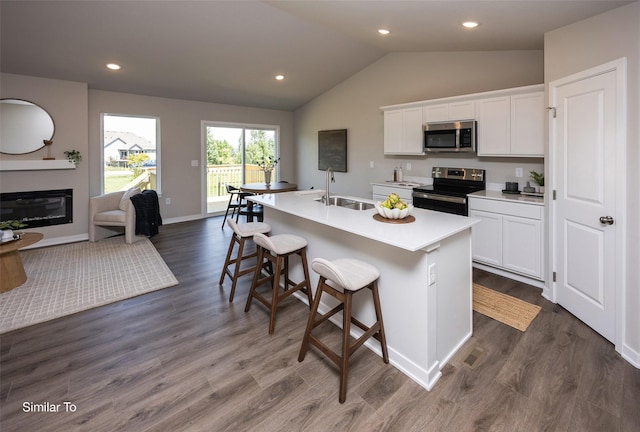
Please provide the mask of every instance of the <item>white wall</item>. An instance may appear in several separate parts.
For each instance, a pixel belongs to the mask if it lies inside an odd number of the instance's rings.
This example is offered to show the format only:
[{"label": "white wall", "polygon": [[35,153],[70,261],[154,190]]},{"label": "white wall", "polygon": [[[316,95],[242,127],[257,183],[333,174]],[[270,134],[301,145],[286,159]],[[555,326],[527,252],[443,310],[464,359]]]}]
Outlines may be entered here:
[{"label": "white wall", "polygon": [[[294,177],[295,152],[293,137],[293,113],[286,111],[244,107],[137,95],[96,90],[89,90],[89,141],[90,169],[94,172],[99,172],[101,147],[100,130],[100,113],[155,116],[160,117],[161,133],[161,167],[162,185],[161,214],[164,220],[182,220],[195,218],[201,216],[201,174],[202,170],[201,155],[201,121],[208,121],[276,125],[280,125],[280,153],[281,157],[279,178],[293,181]],[[90,192],[92,196],[100,194],[100,176],[91,176],[90,181]],[[199,160],[199,166],[191,167],[191,160]],[[164,198],[171,198],[171,204],[166,206]]]},{"label": "white wall", "polygon": [[640,364],[640,190],[640,176],[639,172],[640,164],[639,121],[640,113],[640,6],[637,2],[597,16],[550,32],[545,35],[545,82],[549,82],[568,75],[623,57],[627,57],[627,119],[628,123],[627,136],[627,214],[622,216],[627,234],[627,250],[621,252],[627,257],[627,275],[620,275],[626,282],[624,337],[623,343],[628,351],[624,355],[637,365]]},{"label": "white wall", "polygon": [[[87,160],[88,153],[87,84],[82,83],[40,78],[2,73],[0,77],[0,97],[24,99],[40,105],[50,114],[54,121],[55,129],[51,151],[51,156],[57,159],[65,159],[64,150],[79,150],[84,159],[75,170],[18,171],[0,172],[0,192],[9,192],[73,188],[73,223],[34,229],[43,233],[45,237],[38,245],[45,245],[57,238],[65,237],[77,240],[87,238],[88,226],[88,205],[89,189],[87,180],[89,171]],[[48,155],[43,148],[35,152],[22,155],[12,155],[0,154],[0,160],[40,160]]]},{"label": "white wall", "polygon": [[[492,184],[515,180],[515,167],[523,167],[526,174],[531,170],[542,171],[543,159],[483,158],[461,155],[406,157],[384,156],[383,151],[383,115],[379,108],[388,105],[543,83],[543,51],[508,51],[501,52],[401,53],[389,54],[304,106],[295,112],[295,138],[297,149],[297,182],[302,187],[324,188],[325,173],[318,171],[317,134],[319,130],[347,128],[348,132],[348,173],[336,173],[336,182],[332,187],[336,192],[365,197],[371,196],[370,182],[391,179],[394,166],[411,162],[412,172],[404,171],[404,175],[429,177],[433,166],[481,167],[487,169],[487,181]],[[374,161],[375,168],[369,168],[370,161]]]},{"label": "white wall", "polygon": [[[295,153],[293,135],[293,112],[262,109],[171,99],[150,97],[88,89],[88,84],[9,74],[1,74],[0,97],[5,98],[17,98],[31,101],[43,107],[51,114],[56,124],[51,156],[64,160],[64,151],[74,149],[81,151],[83,160],[76,170],[20,171],[0,172],[0,192],[70,188],[74,190],[74,223],[36,229],[46,235],[41,245],[88,239],[88,197],[98,195],[101,189],[100,166],[101,159],[100,112],[122,114],[160,116],[162,149],[162,179],[163,197],[171,197],[172,205],[165,205],[161,199],[161,213],[165,221],[193,219],[201,216],[201,165],[192,168],[191,160],[201,161],[201,121],[208,121],[276,125],[280,125],[280,178],[294,180]],[[23,155],[0,155],[0,160],[25,159],[41,159],[47,155],[45,149]]]}]

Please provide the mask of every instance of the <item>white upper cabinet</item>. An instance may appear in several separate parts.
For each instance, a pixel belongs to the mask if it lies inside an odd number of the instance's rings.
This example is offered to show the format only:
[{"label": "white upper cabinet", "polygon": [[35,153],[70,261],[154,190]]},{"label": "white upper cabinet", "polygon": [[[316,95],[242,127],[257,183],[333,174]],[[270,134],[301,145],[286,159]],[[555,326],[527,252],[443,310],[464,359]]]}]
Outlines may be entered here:
[{"label": "white upper cabinet", "polygon": [[427,123],[469,120],[477,120],[477,156],[519,157],[544,157],[544,91],[543,84],[430,100],[380,107],[384,112],[384,153],[396,155],[425,155],[423,147],[423,124]]},{"label": "white upper cabinet", "polygon": [[477,101],[478,123],[478,156],[487,156],[544,157],[544,114],[543,91],[530,93],[485,99]]},{"label": "white upper cabinet", "polygon": [[424,107],[424,122],[441,122],[476,119],[476,101],[461,101],[457,102],[433,105],[428,105]]},{"label": "white upper cabinet", "polygon": [[543,92],[536,92],[511,96],[511,155],[537,156],[544,157],[544,119],[545,113]]},{"label": "white upper cabinet", "polygon": [[422,127],[423,113],[422,107],[410,108],[384,111],[384,153],[389,154],[412,155],[423,155],[423,131]]},{"label": "white upper cabinet", "polygon": [[511,138],[510,131],[510,119],[511,113],[509,96],[505,96],[481,100],[478,101],[477,136],[477,141],[478,155],[506,155],[510,153],[510,142]]}]

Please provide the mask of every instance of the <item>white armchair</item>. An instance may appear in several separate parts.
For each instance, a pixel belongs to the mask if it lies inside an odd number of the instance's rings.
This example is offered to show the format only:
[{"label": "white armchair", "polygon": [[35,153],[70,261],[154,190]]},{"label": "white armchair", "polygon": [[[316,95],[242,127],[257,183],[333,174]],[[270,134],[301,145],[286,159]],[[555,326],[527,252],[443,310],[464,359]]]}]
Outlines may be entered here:
[{"label": "white armchair", "polygon": [[94,197],[90,198],[89,209],[89,240],[93,242],[124,232],[126,243],[133,243],[147,237],[145,236],[135,236],[136,215],[135,208],[132,203],[130,197],[140,192],[140,189],[136,188],[125,191],[120,191]]}]

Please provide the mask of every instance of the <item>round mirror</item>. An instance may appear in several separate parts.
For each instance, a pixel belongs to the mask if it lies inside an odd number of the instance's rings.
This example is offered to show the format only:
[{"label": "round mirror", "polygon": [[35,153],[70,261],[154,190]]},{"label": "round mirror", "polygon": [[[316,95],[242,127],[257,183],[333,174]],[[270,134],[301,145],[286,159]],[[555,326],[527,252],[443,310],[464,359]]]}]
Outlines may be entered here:
[{"label": "round mirror", "polygon": [[0,118],[1,122],[0,135],[0,153],[13,154],[23,154],[33,152],[45,146],[44,140],[50,141],[53,137],[55,129],[53,120],[49,114],[41,107],[33,103],[27,101],[16,99],[0,99]]}]

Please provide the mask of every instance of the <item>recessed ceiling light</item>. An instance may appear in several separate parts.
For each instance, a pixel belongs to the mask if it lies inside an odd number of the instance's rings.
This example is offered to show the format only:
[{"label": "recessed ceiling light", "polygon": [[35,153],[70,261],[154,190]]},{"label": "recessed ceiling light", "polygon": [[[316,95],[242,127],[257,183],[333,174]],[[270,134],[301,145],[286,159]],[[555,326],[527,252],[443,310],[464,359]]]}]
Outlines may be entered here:
[{"label": "recessed ceiling light", "polygon": [[285,79],[285,76],[281,74],[277,75],[276,74],[275,79],[281,81]]},{"label": "recessed ceiling light", "polygon": [[382,35],[387,35],[391,33],[391,31],[386,29],[378,29],[378,33]]},{"label": "recessed ceiling light", "polygon": [[474,28],[478,26],[479,25],[477,22],[471,21],[466,21],[468,22],[463,22],[462,25],[466,28]]},{"label": "recessed ceiling light", "polygon": [[113,63],[110,63],[106,64],[106,67],[111,70],[120,70],[122,68],[119,64]]}]

